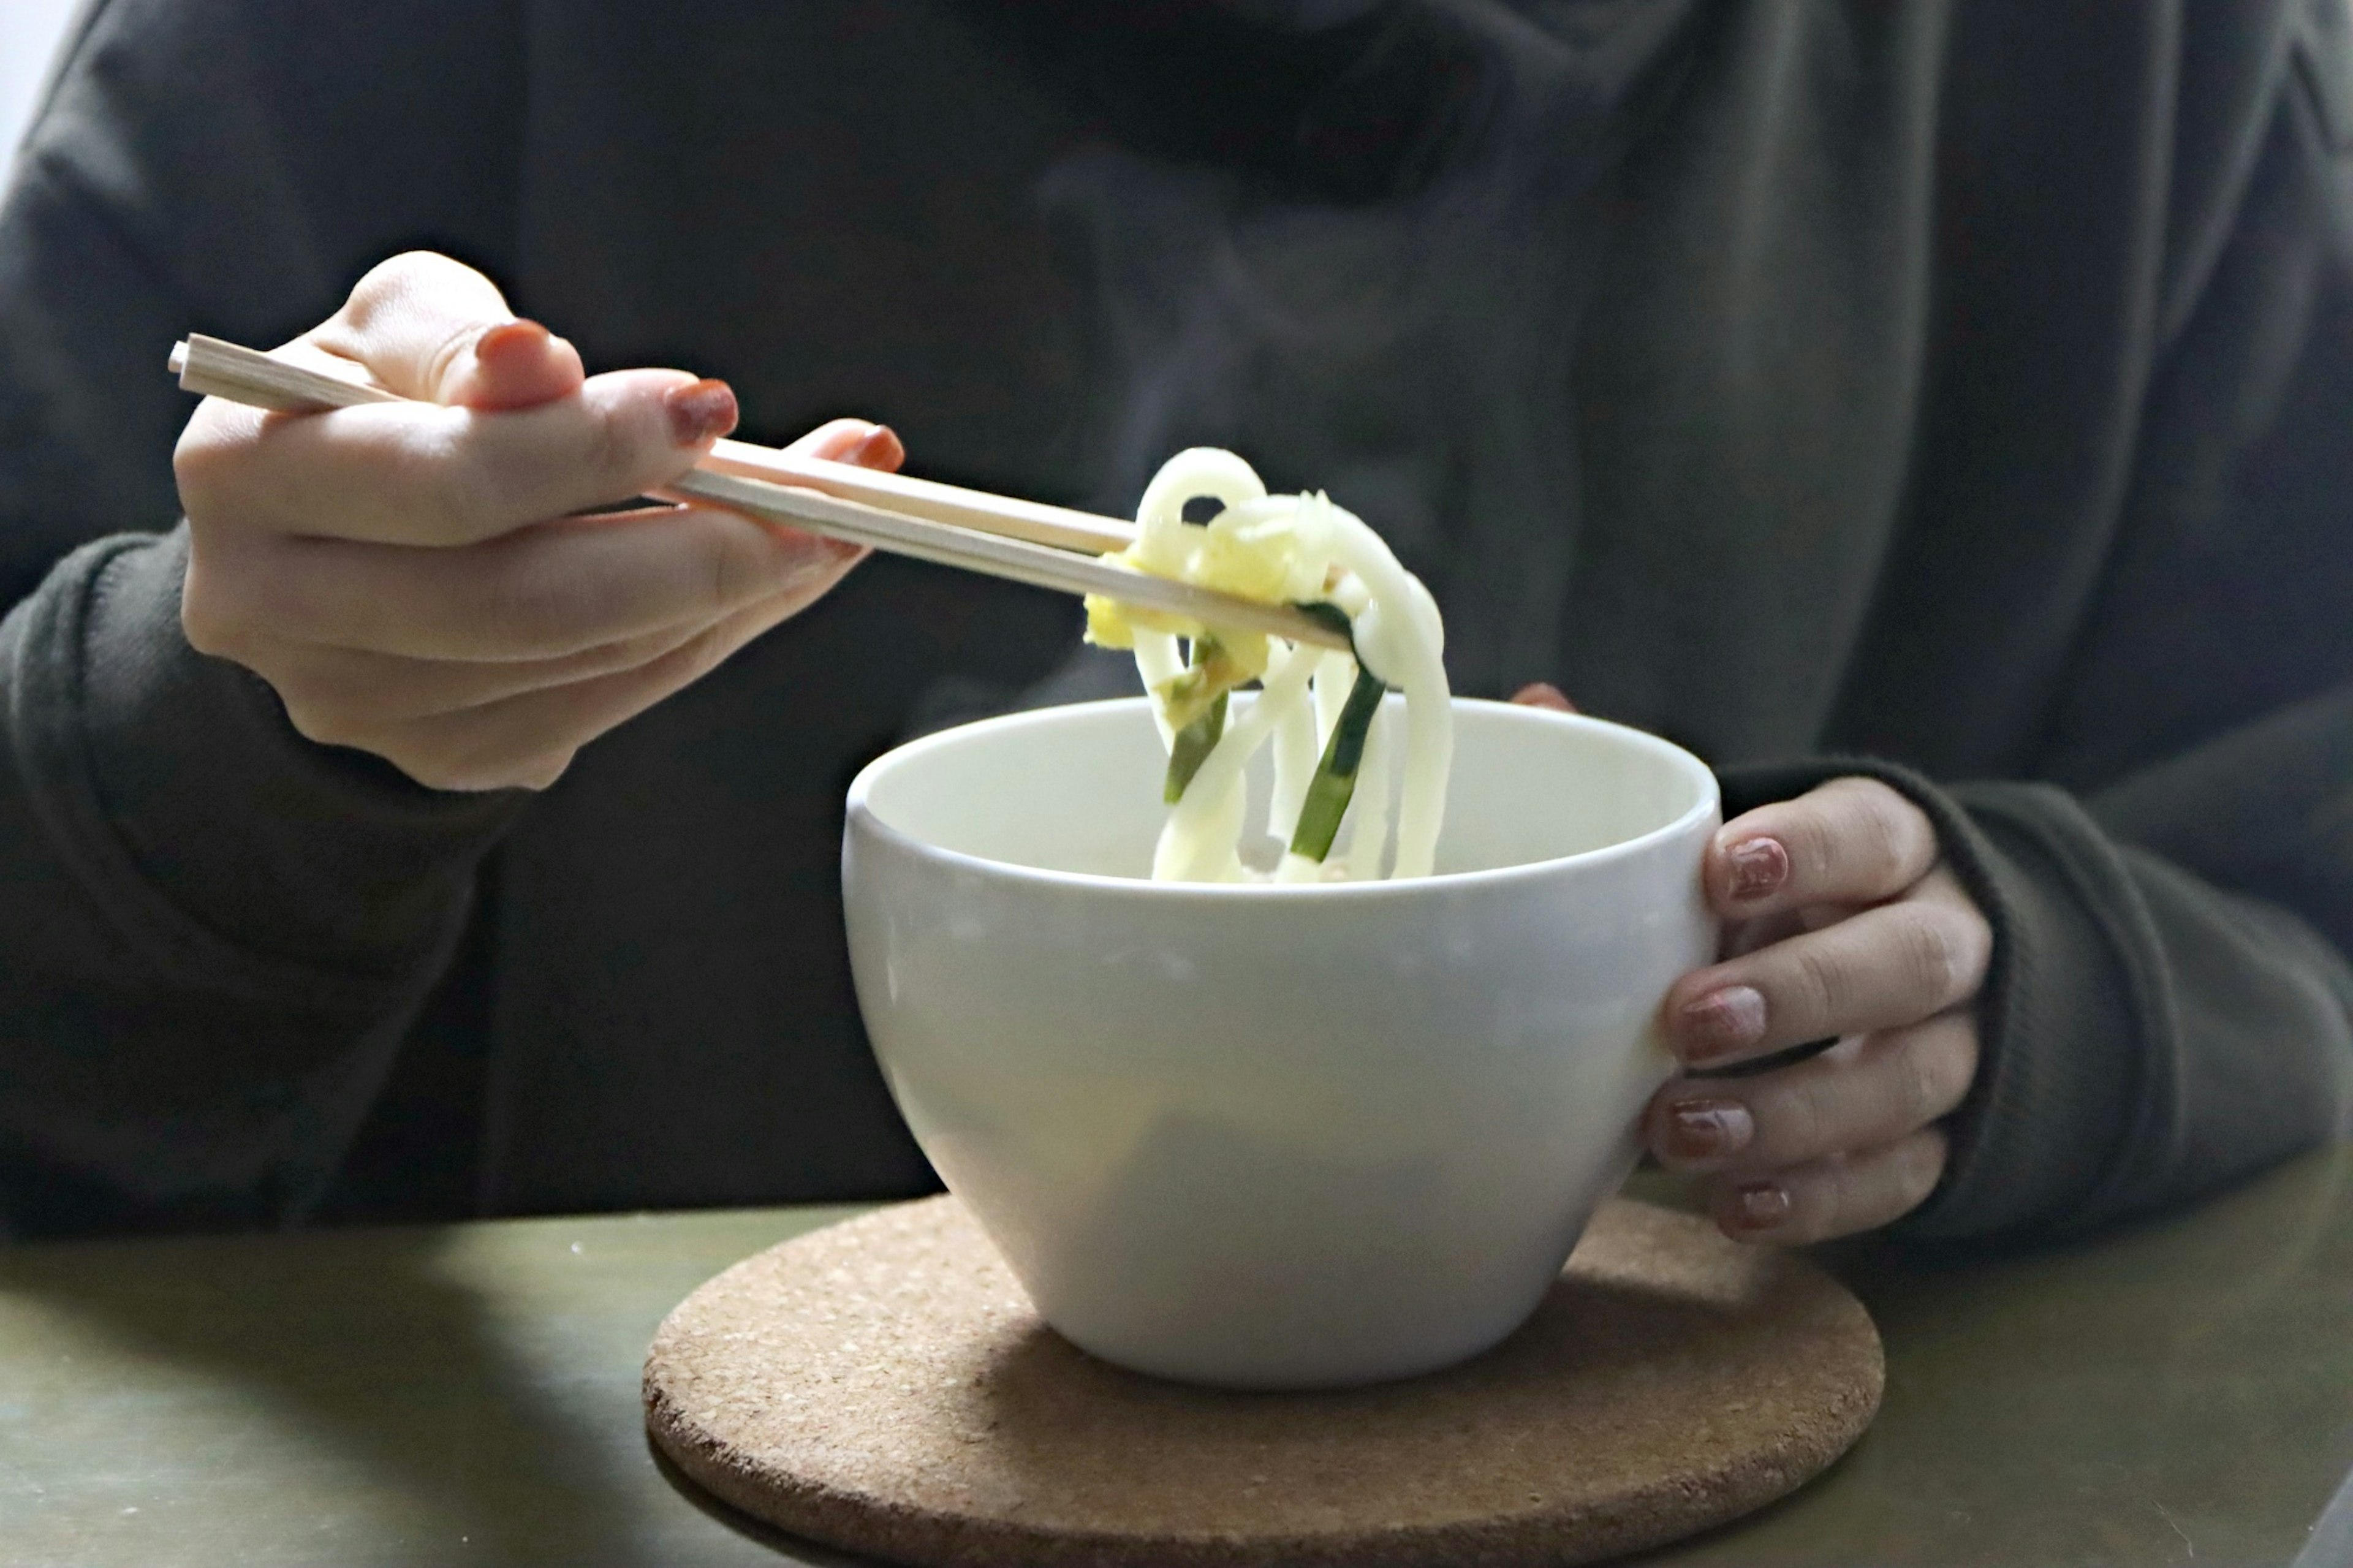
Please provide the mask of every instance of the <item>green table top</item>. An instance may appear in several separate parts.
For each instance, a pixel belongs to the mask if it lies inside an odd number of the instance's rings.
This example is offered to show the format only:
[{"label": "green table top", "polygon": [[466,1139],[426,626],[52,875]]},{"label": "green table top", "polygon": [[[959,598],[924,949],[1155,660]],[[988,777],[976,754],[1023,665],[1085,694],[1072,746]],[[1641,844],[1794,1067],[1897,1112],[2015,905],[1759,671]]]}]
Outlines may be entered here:
[{"label": "green table top", "polygon": [[[445,1227],[0,1248],[0,1563],[515,1563],[706,1565],[841,1560],[747,1532],[689,1500],[654,1463],[638,1422],[641,1352],[661,1315],[705,1278],[749,1252],[855,1211],[803,1209],[461,1224]],[[2186,1563],[2318,1568],[2353,1559],[2339,1516],[2312,1532],[2353,1460],[2353,1151],[2316,1154],[2190,1214],[2063,1252],[1928,1270],[1862,1247],[1829,1255],[1878,1318],[1890,1360],[1886,1401],[1875,1426],[1831,1473],[1766,1513],[1647,1562],[1758,1568],[2063,1568]]]}]

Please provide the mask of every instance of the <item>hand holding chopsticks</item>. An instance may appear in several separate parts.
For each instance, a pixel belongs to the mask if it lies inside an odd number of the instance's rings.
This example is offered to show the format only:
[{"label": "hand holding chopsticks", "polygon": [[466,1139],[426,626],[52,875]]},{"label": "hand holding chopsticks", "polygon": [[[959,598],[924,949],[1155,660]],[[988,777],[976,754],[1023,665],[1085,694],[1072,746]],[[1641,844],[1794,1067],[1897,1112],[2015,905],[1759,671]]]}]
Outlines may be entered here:
[{"label": "hand holding chopsticks", "polygon": [[[1291,606],[1269,605],[1140,574],[1093,557],[1124,548],[1134,536],[1130,525],[1108,518],[724,439],[693,470],[664,487],[670,499],[692,498],[857,544],[1061,592],[1103,595],[1129,604],[1218,626],[1271,633],[1292,640],[1345,649],[1348,640],[1330,626]],[[280,412],[308,412],[406,400],[368,381],[356,364],[348,377],[195,333],[174,348],[169,365],[185,390]]]},{"label": "hand holding chopsticks", "polygon": [[[573,345],[512,311],[491,279],[447,256],[412,251],[378,264],[331,317],[273,354],[195,336],[171,359],[185,388],[207,395],[182,431],[174,459],[186,524],[180,623],[193,648],[249,669],[275,692],[293,730],[311,741],[375,754],[427,787],[460,791],[543,787],[563,774],[579,749],[699,680],[831,591],[858,558],[845,540],[1070,592],[1103,591],[1214,626],[1259,626],[1322,642],[1339,636],[1293,608],[1224,598],[1099,559],[1129,542],[1125,523],[888,474],[903,456],[891,432],[862,420],[835,419],[778,452],[725,440],[737,412],[731,389],[678,370],[635,368],[589,375]],[[763,679],[822,706],[827,685],[853,676],[821,638],[768,650]],[[677,504],[611,510],[638,495]]]}]

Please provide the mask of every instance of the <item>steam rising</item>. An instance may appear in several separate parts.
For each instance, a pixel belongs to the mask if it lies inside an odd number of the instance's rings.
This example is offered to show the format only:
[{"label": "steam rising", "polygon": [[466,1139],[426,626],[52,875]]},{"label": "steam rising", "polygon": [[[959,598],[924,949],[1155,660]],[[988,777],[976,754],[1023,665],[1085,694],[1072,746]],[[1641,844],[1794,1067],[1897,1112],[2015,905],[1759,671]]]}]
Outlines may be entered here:
[{"label": "steam rising", "polygon": [[[1356,24],[1362,51],[1305,90],[1294,144],[1249,168],[1177,163],[1112,145],[1091,146],[1051,172],[1042,193],[1092,298],[1092,373],[1102,423],[1094,437],[1102,509],[1125,512],[1168,453],[1199,445],[1240,450],[1277,489],[1322,489],[1368,521],[1439,596],[1451,628],[1448,661],[1456,689],[1489,692],[1557,673],[1561,618],[1579,520],[1573,350],[1592,267],[1604,238],[1596,188],[1615,160],[1622,101],[1683,14],[1683,1],[1513,6],[1492,0],[1426,0],[1380,6],[1378,25]],[[1293,15],[1294,27],[1330,19]]]}]

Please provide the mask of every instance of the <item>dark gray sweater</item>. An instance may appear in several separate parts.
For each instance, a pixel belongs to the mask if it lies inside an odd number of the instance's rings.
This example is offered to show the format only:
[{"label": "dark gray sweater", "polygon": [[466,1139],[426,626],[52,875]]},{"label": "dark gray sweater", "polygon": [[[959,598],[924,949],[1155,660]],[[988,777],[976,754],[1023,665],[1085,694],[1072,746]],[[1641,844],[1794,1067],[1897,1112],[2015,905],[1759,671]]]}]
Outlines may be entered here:
[{"label": "dark gray sweater", "polygon": [[162,374],[167,345],[191,328],[266,345],[323,317],[374,259],[422,244],[480,264],[603,366],[672,363],[733,380],[759,438],[845,411],[892,421],[922,472],[1103,507],[1129,502],[1152,460],[1191,439],[1240,446],[1280,484],[1319,483],[1384,527],[1454,615],[1456,680],[1474,692],[1550,678],[1592,710],[1673,734],[1720,763],[1735,809],[1861,767],[1921,799],[1998,929],[1984,1062],[1944,1185],[1906,1228],[1941,1238],[2059,1232],[2197,1194],[2343,1128],[2353,1079],[2353,58],[2339,4],[1607,0],[1398,5],[1303,37],[1187,6],[961,5],[940,0],[303,4],[297,0],[111,0],[88,13],[0,218],[0,1215],[18,1232],[888,1194],[928,1183],[866,1053],[848,989],[835,876],[841,789],[853,769],[920,716],[1038,681],[1076,635],[1069,603],[890,561],[582,755],[543,795],[439,796],[369,758],[302,742],[258,679],[189,649],[175,620],[184,552],[167,455],[189,405]]}]

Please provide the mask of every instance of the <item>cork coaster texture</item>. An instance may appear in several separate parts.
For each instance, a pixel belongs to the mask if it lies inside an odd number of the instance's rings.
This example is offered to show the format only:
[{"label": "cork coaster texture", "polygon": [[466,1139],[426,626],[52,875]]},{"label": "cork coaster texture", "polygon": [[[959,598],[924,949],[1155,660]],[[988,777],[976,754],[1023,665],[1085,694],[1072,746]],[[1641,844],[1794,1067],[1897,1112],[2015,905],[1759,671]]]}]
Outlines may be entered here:
[{"label": "cork coaster texture", "polygon": [[1884,1375],[1881,1344],[1865,1310],[1843,1288],[1799,1257],[1726,1242],[1703,1219],[1620,1199],[1603,1206],[1556,1286],[1526,1326],[1476,1361],[1419,1379],[1332,1394],[1243,1394],[1197,1389],[1124,1372],[1080,1352],[1045,1327],[985,1236],[956,1200],[944,1196],[887,1209],[756,1254],[704,1285],[669,1316],[650,1346],[642,1385],[650,1435],[686,1476],[733,1507],[806,1539],[894,1562],[940,1565],[1571,1564],[1636,1552],[1736,1518],[1796,1489],[1846,1450],[1876,1413]]}]

